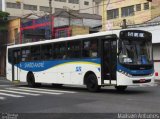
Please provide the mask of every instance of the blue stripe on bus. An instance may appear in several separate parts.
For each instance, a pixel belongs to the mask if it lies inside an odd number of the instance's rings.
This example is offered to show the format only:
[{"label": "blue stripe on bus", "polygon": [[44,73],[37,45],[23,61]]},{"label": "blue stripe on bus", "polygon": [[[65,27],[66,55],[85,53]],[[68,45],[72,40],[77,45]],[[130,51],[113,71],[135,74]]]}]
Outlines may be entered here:
[{"label": "blue stripe on bus", "polygon": [[75,63],[89,64],[98,65],[100,66],[100,58],[89,58],[91,59],[87,59],[73,60],[58,60],[46,61],[42,61],[26,62],[21,62],[18,64],[16,66],[23,70],[27,71],[31,71],[36,72],[43,71],[56,66],[61,65],[67,64],[70,63],[70,64]]},{"label": "blue stripe on bus", "polygon": [[120,70],[132,75],[140,74],[144,75],[147,74],[145,75],[153,73],[155,71],[153,69],[145,70],[131,70],[122,66],[123,65],[118,64],[117,66],[117,70],[120,71]]}]

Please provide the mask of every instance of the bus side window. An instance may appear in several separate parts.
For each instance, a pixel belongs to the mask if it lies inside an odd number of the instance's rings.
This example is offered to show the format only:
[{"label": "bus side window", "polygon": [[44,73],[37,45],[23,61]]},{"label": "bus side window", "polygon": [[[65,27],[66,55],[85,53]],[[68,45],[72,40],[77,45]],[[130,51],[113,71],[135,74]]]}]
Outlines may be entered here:
[{"label": "bus side window", "polygon": [[74,58],[80,58],[81,56],[81,50],[82,44],[81,46],[81,41],[76,41],[74,45]]},{"label": "bus side window", "polygon": [[97,57],[98,55],[98,47],[97,49],[98,44],[97,40],[92,40],[94,41],[91,41],[90,54],[91,52],[90,57]]},{"label": "bus side window", "polygon": [[55,60],[56,59],[66,59],[66,42],[61,42],[63,43],[55,43],[54,46],[54,54],[53,52],[54,56],[53,54]]},{"label": "bus side window", "polygon": [[24,49],[23,47],[21,51],[22,53],[22,57],[21,61],[23,62],[26,61],[30,61],[31,59],[30,48],[28,47],[24,47]]},{"label": "bus side window", "polygon": [[40,60],[41,58],[40,50],[40,46],[31,46],[31,60],[36,61],[36,60]]},{"label": "bus side window", "polygon": [[97,49],[98,43],[96,39],[95,40],[85,41],[83,43],[83,57],[97,57],[98,55],[98,47]]},{"label": "bus side window", "polygon": [[41,59],[44,60],[49,60],[53,59],[53,53],[52,44],[44,44],[46,45],[42,45],[41,48],[41,55],[42,53]]},{"label": "bus side window", "polygon": [[90,41],[84,41],[83,44],[83,57],[89,57],[90,56],[89,53]]},{"label": "bus side window", "polygon": [[21,54],[20,49],[16,49],[16,47],[13,52],[13,62],[14,64],[18,64],[21,60]]},{"label": "bus side window", "polygon": [[67,58],[80,58],[81,56],[81,41],[69,41],[67,44]]},{"label": "bus side window", "polygon": [[12,49],[8,49],[8,59],[9,63],[13,64],[11,63],[13,63],[12,60],[12,56],[13,52]]}]

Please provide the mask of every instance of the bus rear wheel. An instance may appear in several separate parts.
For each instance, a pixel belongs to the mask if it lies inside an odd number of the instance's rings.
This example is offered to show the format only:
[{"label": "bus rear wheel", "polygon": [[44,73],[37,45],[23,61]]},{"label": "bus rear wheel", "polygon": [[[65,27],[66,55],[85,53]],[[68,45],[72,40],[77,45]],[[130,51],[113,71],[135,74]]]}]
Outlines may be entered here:
[{"label": "bus rear wheel", "polygon": [[121,91],[121,92],[126,90],[127,88],[127,86],[115,86],[115,87],[117,91]]},{"label": "bus rear wheel", "polygon": [[27,82],[29,87],[36,87],[35,79],[33,74],[31,73],[30,72],[27,76]]},{"label": "bus rear wheel", "polygon": [[86,84],[87,88],[90,92],[96,92],[100,89],[100,85],[99,87],[98,84],[96,76],[94,74],[90,74],[87,78],[86,80]]}]

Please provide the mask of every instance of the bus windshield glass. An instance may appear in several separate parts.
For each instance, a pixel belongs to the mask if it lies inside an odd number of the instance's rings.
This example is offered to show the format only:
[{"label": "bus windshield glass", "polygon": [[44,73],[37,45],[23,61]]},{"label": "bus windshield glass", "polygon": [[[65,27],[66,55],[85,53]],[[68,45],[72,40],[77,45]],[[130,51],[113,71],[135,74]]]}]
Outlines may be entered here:
[{"label": "bus windshield glass", "polygon": [[119,55],[119,62],[123,64],[139,65],[145,65],[152,64],[152,45],[151,41],[141,40],[122,40],[121,47],[122,47]]}]

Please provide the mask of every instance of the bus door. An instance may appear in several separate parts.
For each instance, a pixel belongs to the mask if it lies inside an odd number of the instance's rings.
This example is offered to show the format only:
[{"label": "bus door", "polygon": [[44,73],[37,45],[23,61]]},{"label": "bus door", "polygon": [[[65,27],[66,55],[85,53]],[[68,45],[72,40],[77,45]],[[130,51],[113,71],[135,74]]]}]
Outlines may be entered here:
[{"label": "bus door", "polygon": [[117,65],[117,39],[115,38],[111,39],[106,39],[102,40],[102,47],[103,45],[102,50],[102,85],[104,82],[104,80],[108,80],[108,83],[111,84],[112,84],[113,80],[115,83],[116,79],[116,71],[117,67],[116,69]]},{"label": "bus door", "polygon": [[12,69],[12,81],[19,80],[19,65],[21,57],[21,54],[20,49],[15,49],[17,50],[13,50],[13,56]]}]

